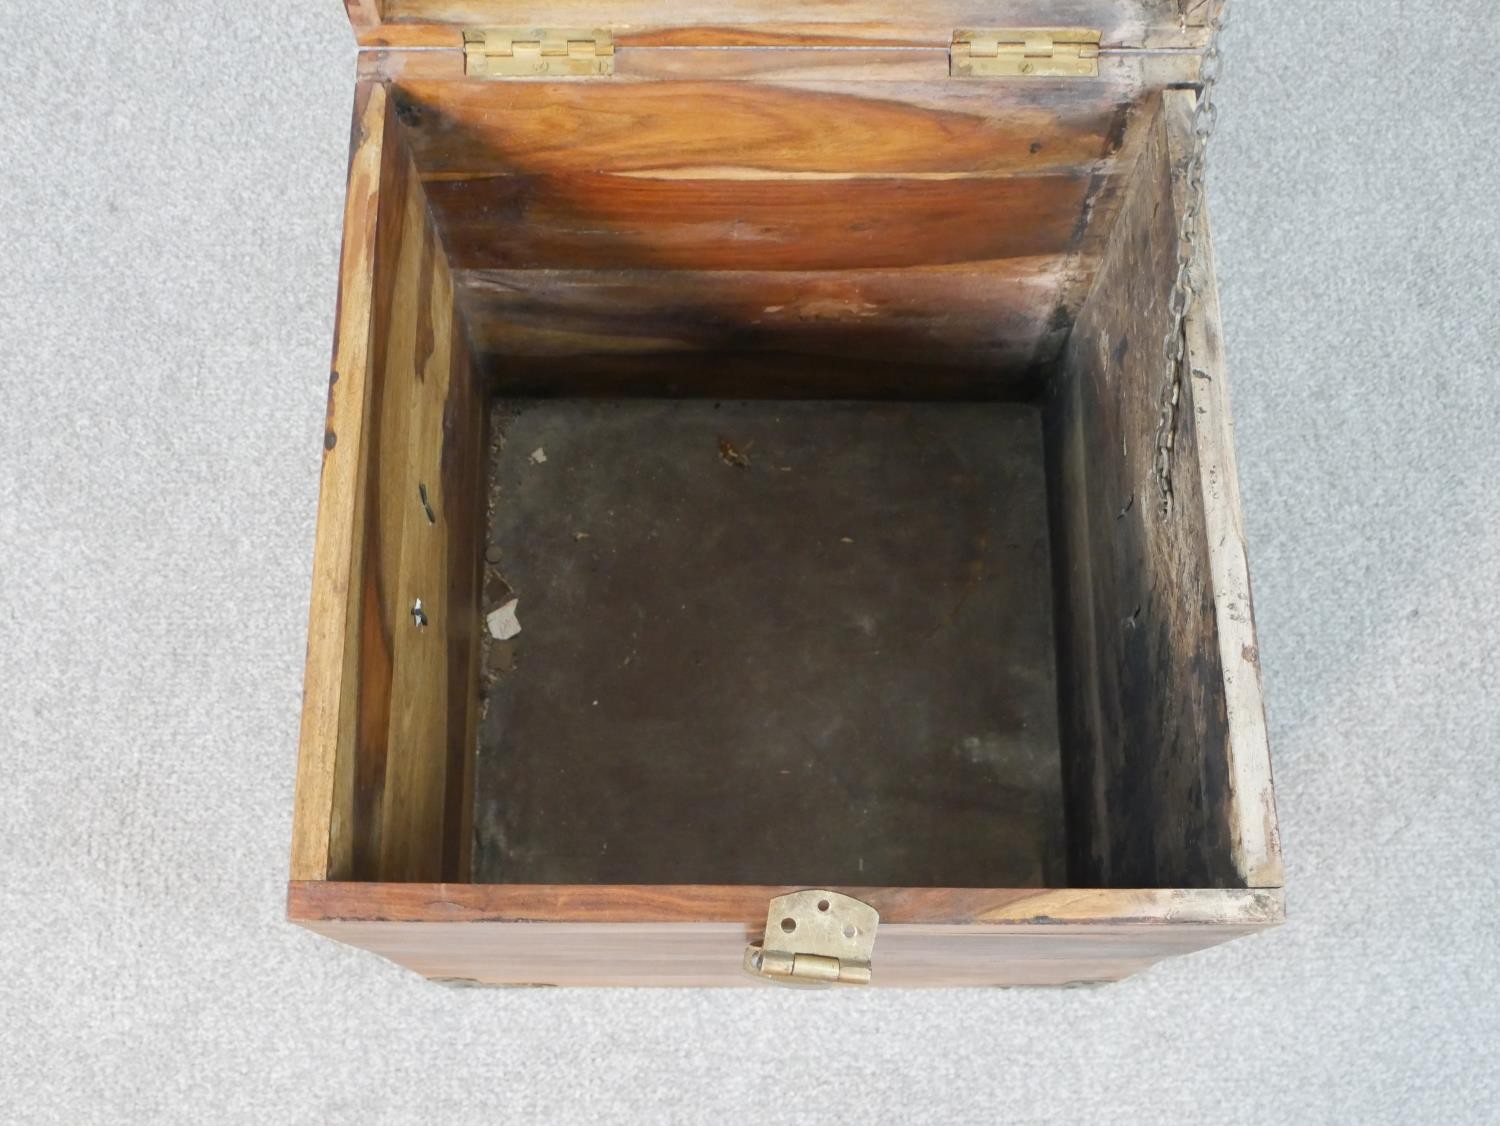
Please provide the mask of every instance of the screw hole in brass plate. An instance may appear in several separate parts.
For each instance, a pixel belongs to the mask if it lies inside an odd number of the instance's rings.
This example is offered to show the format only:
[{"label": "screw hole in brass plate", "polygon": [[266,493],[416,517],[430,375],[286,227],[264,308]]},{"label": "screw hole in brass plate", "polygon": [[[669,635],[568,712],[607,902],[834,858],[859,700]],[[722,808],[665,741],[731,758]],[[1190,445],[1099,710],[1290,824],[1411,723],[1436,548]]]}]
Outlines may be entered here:
[{"label": "screw hole in brass plate", "polygon": [[785,985],[822,986],[834,984],[868,984],[871,979],[871,958],[880,914],[869,905],[842,893],[826,890],[803,890],[772,898],[768,908],[762,942],[747,944],[742,963],[744,970],[759,978]]}]

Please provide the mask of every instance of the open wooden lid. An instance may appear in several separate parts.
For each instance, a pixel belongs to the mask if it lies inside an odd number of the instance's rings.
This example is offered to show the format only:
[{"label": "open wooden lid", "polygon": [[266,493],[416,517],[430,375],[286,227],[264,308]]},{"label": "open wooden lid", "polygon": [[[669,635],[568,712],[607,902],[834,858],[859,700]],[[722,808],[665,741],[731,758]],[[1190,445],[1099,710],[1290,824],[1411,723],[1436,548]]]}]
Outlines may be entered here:
[{"label": "open wooden lid", "polygon": [[956,28],[1080,27],[1099,30],[1104,48],[1195,48],[1203,45],[1208,17],[1220,0],[863,0],[857,5],[840,0],[567,0],[344,0],[359,41],[365,47],[461,47],[464,28],[509,27],[608,27],[618,46],[836,46],[947,47]]}]

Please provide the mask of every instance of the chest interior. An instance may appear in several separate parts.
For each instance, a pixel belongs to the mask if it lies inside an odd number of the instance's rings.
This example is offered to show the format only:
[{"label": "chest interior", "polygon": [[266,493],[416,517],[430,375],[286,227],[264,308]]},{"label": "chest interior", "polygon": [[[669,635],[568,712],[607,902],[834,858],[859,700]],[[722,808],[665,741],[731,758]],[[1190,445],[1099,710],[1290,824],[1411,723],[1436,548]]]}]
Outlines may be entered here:
[{"label": "chest interior", "polygon": [[329,433],[330,454],[352,443],[350,547],[326,873],[330,879],[565,884],[795,884],[956,887],[1244,887],[1231,812],[1229,730],[1191,405],[1171,413],[1173,506],[1164,517],[1158,465],[1183,188],[1172,176],[1191,134],[1180,54],[1108,47],[1090,77],[956,77],[947,32],[828,45],[804,29],[797,40],[705,44],[666,30],[616,38],[610,77],[494,80],[455,49],[367,51],[356,105],[342,318],[350,317],[349,239],[368,245],[367,374],[354,433]]}]

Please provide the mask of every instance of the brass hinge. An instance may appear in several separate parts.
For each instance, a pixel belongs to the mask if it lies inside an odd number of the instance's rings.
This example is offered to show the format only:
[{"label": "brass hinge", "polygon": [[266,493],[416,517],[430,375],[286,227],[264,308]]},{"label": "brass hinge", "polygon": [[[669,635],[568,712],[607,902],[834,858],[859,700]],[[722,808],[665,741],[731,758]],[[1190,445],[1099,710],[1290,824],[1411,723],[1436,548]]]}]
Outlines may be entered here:
[{"label": "brass hinge", "polygon": [[614,50],[611,33],[603,29],[488,28],[464,30],[465,72],[472,77],[579,77],[612,75]]},{"label": "brass hinge", "polygon": [[955,31],[950,50],[950,75],[956,77],[1097,77],[1101,33],[1096,30],[1077,28],[1034,28],[1030,29],[979,29]]},{"label": "brass hinge", "polygon": [[770,901],[763,943],[747,945],[742,965],[750,974],[787,984],[868,984],[871,979],[871,958],[880,916],[873,907],[849,896],[826,890],[804,890],[780,896]]}]

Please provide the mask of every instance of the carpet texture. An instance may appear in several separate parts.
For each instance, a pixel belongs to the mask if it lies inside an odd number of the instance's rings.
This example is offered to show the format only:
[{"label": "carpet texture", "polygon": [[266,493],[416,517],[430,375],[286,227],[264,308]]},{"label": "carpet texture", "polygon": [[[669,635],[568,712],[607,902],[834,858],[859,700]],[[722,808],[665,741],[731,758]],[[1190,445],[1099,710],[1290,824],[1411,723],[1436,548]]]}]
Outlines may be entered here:
[{"label": "carpet texture", "polygon": [[838,1122],[1475,1123],[1500,1121],[1500,946],[1496,934],[1500,732],[1497,309],[1500,84],[1488,62],[1491,7],[1482,1],[1238,4],[1212,172],[1212,200],[1292,918],[1284,929],[1167,964],[1115,988],[1071,992],[451,991],[282,922],[308,589],[354,51],[336,0],[231,4],[120,0],[81,6],[0,1],[0,864],[0,1120],[11,1122]]}]

